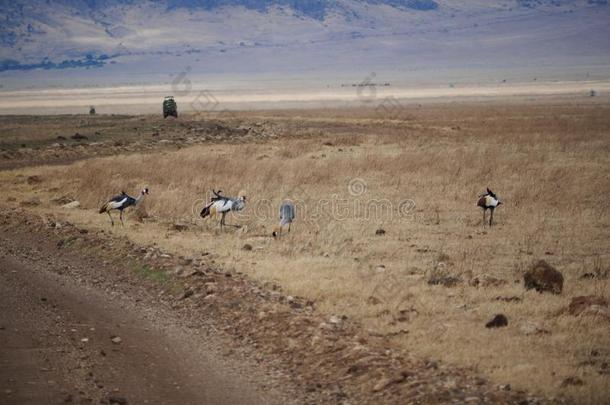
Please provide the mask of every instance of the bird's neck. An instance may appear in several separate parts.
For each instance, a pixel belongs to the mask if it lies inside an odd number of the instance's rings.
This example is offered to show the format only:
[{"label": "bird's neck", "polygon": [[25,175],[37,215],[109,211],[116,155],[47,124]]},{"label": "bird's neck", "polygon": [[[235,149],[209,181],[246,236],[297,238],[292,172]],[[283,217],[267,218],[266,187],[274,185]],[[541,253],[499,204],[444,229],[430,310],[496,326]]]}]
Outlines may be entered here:
[{"label": "bird's neck", "polygon": [[140,193],[140,194],[136,199],[136,200],[135,204],[138,205],[144,198],[144,193]]}]

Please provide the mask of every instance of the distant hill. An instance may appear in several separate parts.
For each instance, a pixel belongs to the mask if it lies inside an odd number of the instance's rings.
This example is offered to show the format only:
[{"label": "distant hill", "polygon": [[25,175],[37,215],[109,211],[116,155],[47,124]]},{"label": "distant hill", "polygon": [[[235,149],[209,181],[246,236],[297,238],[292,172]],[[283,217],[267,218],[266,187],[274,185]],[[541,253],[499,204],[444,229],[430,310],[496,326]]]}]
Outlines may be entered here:
[{"label": "distant hill", "polygon": [[610,7],[605,0],[239,0],[0,0],[0,72],[88,69],[137,74],[160,74],[187,66],[201,73],[310,71],[329,69],[357,68],[366,69],[467,68],[508,64],[520,65],[595,64],[608,62],[610,30]]}]

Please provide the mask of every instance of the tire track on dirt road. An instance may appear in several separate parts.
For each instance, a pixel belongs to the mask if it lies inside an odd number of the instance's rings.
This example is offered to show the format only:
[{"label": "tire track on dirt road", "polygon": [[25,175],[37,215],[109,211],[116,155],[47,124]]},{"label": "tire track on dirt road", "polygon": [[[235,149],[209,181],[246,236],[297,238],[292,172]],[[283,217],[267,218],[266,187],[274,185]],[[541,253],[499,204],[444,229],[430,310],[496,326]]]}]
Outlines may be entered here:
[{"label": "tire track on dirt road", "polygon": [[[120,300],[75,283],[64,276],[42,271],[26,263],[17,255],[8,254],[0,259],[0,403],[15,404],[91,403],[168,404],[255,404],[278,402],[276,393],[270,391],[265,394],[224,367],[224,361],[217,361],[201,344],[201,338],[188,333],[168,332],[169,324],[162,328],[142,313]],[[0,235],[0,243],[6,247],[9,242]]]}]

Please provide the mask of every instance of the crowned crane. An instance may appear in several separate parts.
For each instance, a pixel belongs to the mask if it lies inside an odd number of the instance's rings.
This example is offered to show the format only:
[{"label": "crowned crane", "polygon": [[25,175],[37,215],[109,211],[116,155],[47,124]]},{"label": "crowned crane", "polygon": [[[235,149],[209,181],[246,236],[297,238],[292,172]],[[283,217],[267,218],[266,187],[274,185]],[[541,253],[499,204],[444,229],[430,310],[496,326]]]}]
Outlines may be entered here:
[{"label": "crowned crane", "polygon": [[273,237],[276,237],[281,234],[282,229],[288,224],[288,233],[290,230],[291,224],[295,218],[295,209],[294,204],[290,201],[284,201],[281,205],[279,210],[280,216],[280,221],[278,226],[274,227],[272,234]]},{"label": "crowned crane", "polygon": [[233,211],[240,211],[244,209],[246,200],[246,196],[241,196],[237,198],[226,197],[220,194],[221,190],[216,191],[212,190],[214,197],[212,197],[210,202],[203,208],[200,215],[203,219],[209,216],[213,216],[219,212],[221,215],[220,226],[221,230],[225,224],[225,217],[228,212]]},{"label": "crowned crane", "polygon": [[492,191],[488,188],[485,194],[480,195],[478,200],[477,205],[483,209],[483,224],[485,224],[486,218],[486,212],[488,208],[491,211],[489,223],[490,227],[492,226],[493,216],[494,211],[496,207],[497,207],[502,203]]},{"label": "crowned crane", "polygon": [[114,197],[107,202],[100,208],[99,213],[107,213],[111,221],[111,225],[114,226],[114,222],[112,217],[109,211],[116,210],[120,210],[120,216],[121,224],[124,225],[123,220],[123,211],[127,208],[131,206],[136,206],[141,203],[144,198],[144,196],[149,194],[149,189],[144,187],[138,197],[134,198],[128,195],[123,191],[122,191],[120,195]]}]

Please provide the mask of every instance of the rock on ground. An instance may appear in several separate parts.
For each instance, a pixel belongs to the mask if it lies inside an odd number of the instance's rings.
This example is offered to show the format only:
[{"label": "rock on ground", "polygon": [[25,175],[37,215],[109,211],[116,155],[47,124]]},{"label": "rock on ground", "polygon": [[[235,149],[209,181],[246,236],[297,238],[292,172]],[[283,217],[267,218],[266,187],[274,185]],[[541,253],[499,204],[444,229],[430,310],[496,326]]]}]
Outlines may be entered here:
[{"label": "rock on ground", "polygon": [[539,292],[551,292],[555,294],[559,294],[562,292],[563,288],[564,279],[562,274],[544,260],[540,260],[532,266],[524,275],[524,285],[526,289],[534,289]]}]

